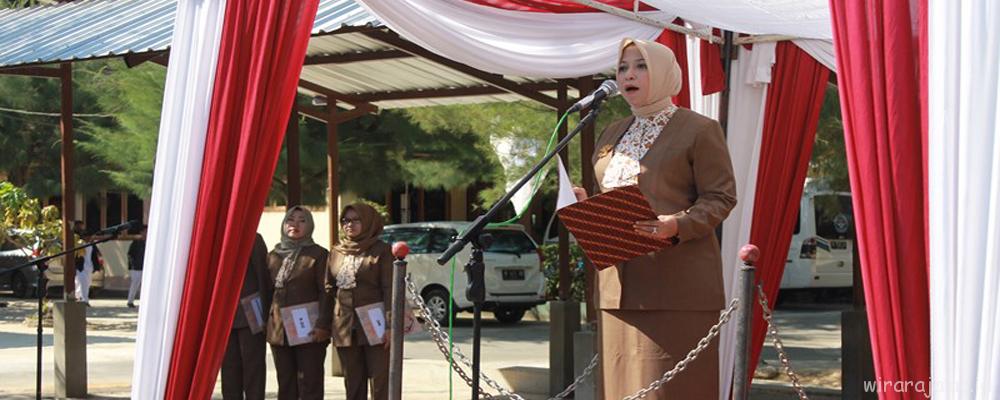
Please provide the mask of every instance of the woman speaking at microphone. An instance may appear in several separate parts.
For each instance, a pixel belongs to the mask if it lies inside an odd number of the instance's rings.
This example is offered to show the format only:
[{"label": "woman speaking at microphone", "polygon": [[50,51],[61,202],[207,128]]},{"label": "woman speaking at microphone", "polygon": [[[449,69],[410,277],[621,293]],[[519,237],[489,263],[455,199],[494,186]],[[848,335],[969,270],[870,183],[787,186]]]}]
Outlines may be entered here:
[{"label": "woman speaking at microphone", "polygon": [[[671,97],[680,93],[682,73],[672,51],[660,43],[625,38],[620,46],[616,80],[624,98],[630,105],[633,115],[608,126],[598,140],[593,160],[596,182],[591,182],[595,194],[636,184],[658,216],[656,220],[636,221],[633,228],[641,234],[669,240],[672,246],[599,271],[597,275],[597,298],[603,398],[609,400],[627,397],[661,377],[687,354],[718,320],[720,311],[725,306],[720,248],[714,231],[736,203],[735,186],[730,158],[720,125],[716,121],[672,104]],[[718,343],[714,341],[686,369],[647,398],[664,399],[717,399],[719,395]],[[579,199],[588,196],[582,188],[574,188]]]}]

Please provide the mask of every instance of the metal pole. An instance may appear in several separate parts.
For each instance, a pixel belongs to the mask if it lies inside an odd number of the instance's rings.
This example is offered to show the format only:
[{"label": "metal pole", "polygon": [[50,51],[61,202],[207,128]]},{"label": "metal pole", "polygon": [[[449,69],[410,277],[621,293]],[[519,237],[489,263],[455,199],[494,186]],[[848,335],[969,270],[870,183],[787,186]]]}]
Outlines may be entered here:
[{"label": "metal pole", "polygon": [[393,245],[393,254],[395,258],[393,272],[392,300],[391,311],[391,337],[389,383],[389,400],[401,400],[401,390],[403,359],[404,319],[404,305],[406,301],[404,290],[404,282],[407,264],[405,258],[409,251],[405,242],[398,242]]},{"label": "metal pole", "polygon": [[45,273],[46,268],[44,262],[37,265],[38,270],[36,291],[38,303],[38,312],[36,344],[36,400],[41,400],[42,382],[42,361],[43,329],[43,303],[46,290]]},{"label": "metal pole", "polygon": [[752,323],[751,319],[754,297],[753,286],[755,271],[754,264],[759,256],[759,249],[752,245],[746,245],[740,251],[740,257],[744,264],[740,269],[739,308],[737,317],[736,334],[737,338],[736,357],[733,387],[733,400],[744,400],[748,398],[750,381],[748,375],[749,345]]},{"label": "metal pole", "polygon": [[472,241],[472,255],[466,266],[466,272],[468,276],[468,285],[466,293],[467,299],[474,303],[473,332],[473,340],[472,381],[472,400],[479,400],[480,386],[479,381],[480,377],[481,319],[482,305],[485,300],[484,264],[483,253],[492,244],[493,238],[491,234],[481,234]]}]

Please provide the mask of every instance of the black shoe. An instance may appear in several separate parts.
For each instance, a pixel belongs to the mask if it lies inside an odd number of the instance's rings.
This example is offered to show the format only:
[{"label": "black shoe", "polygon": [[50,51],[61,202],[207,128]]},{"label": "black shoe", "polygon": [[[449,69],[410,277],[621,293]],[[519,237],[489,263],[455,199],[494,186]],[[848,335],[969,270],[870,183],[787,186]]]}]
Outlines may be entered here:
[{"label": "black shoe", "polygon": [[131,303],[127,303],[127,307],[131,308],[135,308],[136,307],[135,304],[130,302]]}]

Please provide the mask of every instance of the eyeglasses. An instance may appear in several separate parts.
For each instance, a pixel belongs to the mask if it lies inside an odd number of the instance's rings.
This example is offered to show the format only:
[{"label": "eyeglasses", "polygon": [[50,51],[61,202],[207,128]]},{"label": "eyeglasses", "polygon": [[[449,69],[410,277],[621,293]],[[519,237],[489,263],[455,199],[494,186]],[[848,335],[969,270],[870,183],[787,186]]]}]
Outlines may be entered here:
[{"label": "eyeglasses", "polygon": [[352,219],[346,218],[342,218],[340,221],[342,225],[346,225],[354,223],[361,223],[361,219],[359,218]]}]

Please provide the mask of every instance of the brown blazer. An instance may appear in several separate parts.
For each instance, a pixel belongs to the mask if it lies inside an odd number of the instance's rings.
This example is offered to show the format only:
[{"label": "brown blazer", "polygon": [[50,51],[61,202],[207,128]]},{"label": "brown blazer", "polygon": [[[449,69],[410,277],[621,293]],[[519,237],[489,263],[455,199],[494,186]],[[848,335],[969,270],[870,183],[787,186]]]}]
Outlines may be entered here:
[{"label": "brown blazer", "polygon": [[344,255],[335,251],[330,254],[328,273],[326,280],[327,291],[336,291],[336,302],[333,308],[333,324],[332,337],[334,345],[340,347],[362,345],[368,345],[367,341],[356,315],[355,308],[383,301],[386,313],[386,322],[389,323],[390,319],[393,258],[390,246],[379,239],[363,255],[364,259],[356,274],[356,287],[352,289],[336,289],[336,277],[339,272]]},{"label": "brown blazer", "polygon": [[[287,345],[287,340],[280,313],[281,308],[315,301],[319,301],[319,315],[315,325],[320,328],[329,329],[331,319],[329,310],[333,301],[333,293],[325,291],[324,281],[328,252],[325,248],[318,245],[313,245],[302,249],[284,288],[275,288],[266,331],[268,344],[277,345]],[[280,269],[283,259],[273,250],[268,256],[268,267],[272,285]]]},{"label": "brown blazer", "polygon": [[[727,216],[736,203],[735,184],[729,153],[720,125],[715,121],[687,109],[679,108],[640,162],[639,188],[657,214],[677,216],[679,244],[654,253],[643,255],[620,265],[598,272],[598,304],[601,309],[644,310],[677,310],[700,311],[718,310],[724,307],[724,294],[720,248],[714,230]],[[599,138],[593,160],[595,171],[594,194],[610,190],[600,185],[612,155],[612,150],[635,119],[630,117],[609,125]]]},{"label": "brown blazer", "polygon": [[[261,300],[262,312],[267,313],[270,309],[273,292],[273,283],[268,269],[267,260],[268,252],[262,236],[257,234],[252,250],[240,294],[240,300],[255,293],[259,293]],[[238,303],[235,317],[234,317],[232,329],[246,328],[249,326],[242,303]],[[268,315],[262,316],[267,319]]]}]

